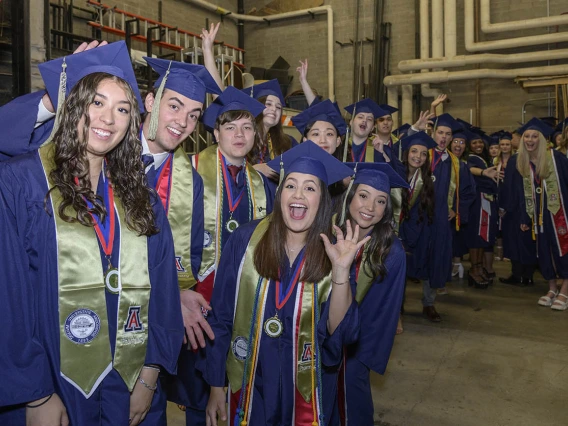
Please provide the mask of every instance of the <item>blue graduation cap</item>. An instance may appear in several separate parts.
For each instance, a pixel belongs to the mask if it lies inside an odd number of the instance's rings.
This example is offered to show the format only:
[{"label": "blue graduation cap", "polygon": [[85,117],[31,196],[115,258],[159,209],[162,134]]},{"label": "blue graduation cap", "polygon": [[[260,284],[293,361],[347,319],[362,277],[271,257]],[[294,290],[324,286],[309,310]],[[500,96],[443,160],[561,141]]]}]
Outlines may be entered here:
[{"label": "blue graduation cap", "polygon": [[145,61],[160,75],[154,84],[154,88],[157,88],[154,98],[154,103],[148,129],[148,139],[153,140],[156,138],[161,100],[164,89],[169,89],[197,102],[204,103],[206,93],[221,94],[221,90],[209,72],[204,66],[163,59],[144,57]]},{"label": "blue graduation cap", "polygon": [[474,134],[468,130],[464,129],[461,129],[454,133],[453,134],[453,139],[463,139],[467,141],[468,141],[473,137],[475,137],[475,134]]},{"label": "blue graduation cap", "polygon": [[458,118],[457,117],[456,122],[460,124],[463,129],[470,129],[474,126],[473,125],[466,121],[462,119]]},{"label": "blue graduation cap", "polygon": [[214,129],[216,120],[220,115],[228,111],[238,110],[249,111],[255,118],[264,111],[265,107],[263,104],[232,86],[228,86],[222,93],[206,110],[203,115],[203,124],[210,130]]},{"label": "blue graduation cap", "polygon": [[286,105],[285,104],[285,100],[278,81],[277,79],[273,79],[248,88],[242,89],[243,92],[257,100],[263,97],[270,95],[276,96],[280,101],[282,106]]},{"label": "blue graduation cap", "polygon": [[411,124],[406,123],[394,130],[393,130],[392,134],[393,132],[400,140],[401,136],[402,135],[406,135],[408,131],[411,127]]},{"label": "blue graduation cap", "polygon": [[367,98],[366,98],[348,106],[344,108],[349,114],[354,115],[360,113],[372,113],[375,119],[383,116],[391,114],[389,111],[385,110],[372,100]]},{"label": "blue graduation cap", "polygon": [[534,117],[525,124],[518,130],[521,135],[527,130],[536,130],[540,132],[547,139],[555,130],[543,121],[538,118]]},{"label": "blue graduation cap", "polygon": [[290,149],[267,163],[268,166],[277,172],[280,171],[281,181],[285,175],[295,172],[313,175],[321,179],[326,185],[330,185],[352,175],[354,171],[313,142],[308,140]]},{"label": "blue graduation cap", "polygon": [[325,100],[308,108],[299,114],[293,117],[292,121],[295,126],[302,135],[304,134],[306,128],[317,121],[324,121],[333,125],[337,130],[339,136],[344,135],[346,132],[347,126],[338,109],[330,100]]},{"label": "blue graduation cap", "polygon": [[556,131],[563,133],[566,127],[568,127],[568,118],[567,118],[562,121],[559,122],[555,128]]},{"label": "blue graduation cap", "polygon": [[210,93],[220,95],[222,91],[209,72],[204,66],[176,61],[155,58],[143,57],[146,61],[159,76],[154,84],[154,88],[158,88],[165,79],[164,87],[180,94],[195,101],[204,103],[206,93]]},{"label": "blue graduation cap", "polygon": [[[56,105],[58,113],[66,97],[79,80],[92,73],[101,72],[107,73],[127,81],[132,88],[139,105],[140,112],[144,112],[144,105],[142,101],[125,41],[119,41],[110,44],[52,60],[38,65],[48,93],[53,105]],[[56,116],[56,124],[60,120]]]},{"label": "blue graduation cap", "polygon": [[[387,112],[387,114],[382,114],[385,115],[391,115],[399,110],[398,109],[387,104],[380,104],[379,107],[383,110]],[[380,116],[379,117],[375,117],[375,118],[379,118]]]},{"label": "blue graduation cap", "polygon": [[345,163],[345,165],[353,169],[354,175],[354,184],[365,184],[370,186],[379,191],[390,193],[391,188],[409,188],[409,184],[387,163]]},{"label": "blue graduation cap", "polygon": [[450,128],[453,132],[457,132],[457,131],[462,129],[464,126],[457,121],[448,113],[445,113],[441,115],[437,117],[436,116],[434,129],[435,129],[440,126],[442,126]]},{"label": "blue graduation cap", "polygon": [[501,141],[505,139],[508,140],[512,140],[512,135],[511,133],[506,131],[502,131],[499,136]]},{"label": "blue graduation cap", "polygon": [[437,147],[437,145],[433,138],[431,138],[428,134],[421,130],[420,132],[407,136],[403,139],[401,141],[403,151],[407,151],[411,147],[415,145],[420,145],[425,147],[428,149],[432,149]]}]

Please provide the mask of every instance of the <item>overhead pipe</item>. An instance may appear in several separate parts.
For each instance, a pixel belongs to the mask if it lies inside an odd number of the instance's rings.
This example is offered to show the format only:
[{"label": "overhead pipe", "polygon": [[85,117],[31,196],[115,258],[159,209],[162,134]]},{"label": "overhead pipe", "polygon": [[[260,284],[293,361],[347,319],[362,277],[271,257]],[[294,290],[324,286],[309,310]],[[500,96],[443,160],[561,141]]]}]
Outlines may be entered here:
[{"label": "overhead pipe", "polygon": [[472,52],[477,52],[485,50],[494,50],[520,47],[525,46],[531,46],[543,44],[564,42],[568,40],[568,32],[563,32],[540,35],[514,38],[492,41],[476,42],[474,35],[475,28],[474,21],[474,0],[464,0],[464,26],[465,46],[467,51]]},{"label": "overhead pipe", "polygon": [[413,107],[412,103],[413,91],[413,85],[402,85],[402,102],[401,117],[402,123],[413,123]]},{"label": "overhead pipe", "polygon": [[[398,109],[399,105],[398,98],[399,93],[399,89],[398,86],[387,87],[387,101],[388,105]],[[392,114],[392,118],[394,123],[398,123],[398,112],[396,112]]]},{"label": "overhead pipe", "polygon": [[384,84],[390,88],[397,86],[412,84],[435,83],[444,83],[452,81],[493,78],[500,78],[511,79],[519,77],[535,77],[568,74],[568,65],[555,65],[551,66],[511,69],[487,69],[456,71],[452,72],[448,71],[437,71],[428,73],[399,75],[389,76],[384,79]]},{"label": "overhead pipe", "polygon": [[196,5],[230,19],[238,23],[239,20],[251,22],[264,23],[308,15],[312,15],[327,14],[327,25],[328,29],[327,34],[328,64],[328,91],[329,99],[335,101],[334,72],[334,47],[333,10],[331,6],[327,5],[312,8],[260,17],[236,13],[203,0],[185,0],[185,1]]},{"label": "overhead pipe", "polygon": [[444,0],[444,56],[449,57],[455,57],[457,53],[457,23],[456,0]]},{"label": "overhead pipe", "polygon": [[[419,8],[420,22],[420,57],[422,61],[430,58],[430,49],[429,12],[429,0],[420,0]],[[421,95],[428,98],[434,98],[441,94],[440,90],[431,88],[429,84],[423,84],[421,87]],[[423,70],[422,72],[427,72],[427,70]]]},{"label": "overhead pipe", "polygon": [[492,24],[490,20],[490,0],[480,0],[480,10],[481,30],[485,33],[493,33],[513,31],[562,25],[568,25],[568,15],[562,15],[514,21]]},{"label": "overhead pipe", "polygon": [[399,62],[398,67],[401,72],[418,71],[416,70],[435,68],[445,68],[462,67],[470,65],[490,63],[499,64],[509,64],[557,60],[562,59],[568,59],[568,49],[556,49],[543,51],[512,54],[490,54],[492,53],[469,55],[462,55],[451,57],[447,57],[426,59],[404,60]]}]

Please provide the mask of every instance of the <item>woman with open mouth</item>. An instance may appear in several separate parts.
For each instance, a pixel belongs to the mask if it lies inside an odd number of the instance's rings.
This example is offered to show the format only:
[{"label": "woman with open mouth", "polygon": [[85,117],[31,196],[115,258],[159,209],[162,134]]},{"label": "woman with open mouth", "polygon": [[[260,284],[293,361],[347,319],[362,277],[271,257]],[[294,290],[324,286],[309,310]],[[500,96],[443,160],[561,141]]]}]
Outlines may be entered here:
[{"label": "woman with open mouth", "polygon": [[[211,301],[210,323],[216,337],[207,347],[207,356],[201,369],[211,389],[207,412],[207,424],[217,426],[218,417],[232,425],[248,424],[257,425],[326,425],[336,399],[337,375],[343,347],[357,340],[359,329],[359,315],[349,282],[349,270],[355,254],[371,237],[359,240],[360,226],[347,226],[345,232],[336,227],[337,243],[331,244],[331,201],[327,186],[352,174],[352,170],[308,140],[268,163],[276,171],[281,170],[282,180],[276,195],[273,213],[260,221],[256,220],[238,228],[228,242],[223,252]],[[225,376],[229,382],[229,417],[226,409]]]},{"label": "woman with open mouth", "polygon": [[338,402],[336,414],[330,420],[329,425],[349,424],[360,425],[372,425],[374,409],[370,381],[370,370],[384,374],[393,344],[395,335],[404,291],[406,275],[406,256],[403,246],[395,234],[392,226],[393,208],[390,196],[391,188],[401,188],[404,193],[409,186],[390,165],[383,163],[348,163],[356,172],[346,196],[345,221],[340,216],[340,222],[343,232],[350,233],[350,224],[356,224],[359,244],[364,243],[351,261],[349,279],[352,290],[359,308],[360,328],[359,340],[345,346],[343,363],[339,373],[339,383]]}]

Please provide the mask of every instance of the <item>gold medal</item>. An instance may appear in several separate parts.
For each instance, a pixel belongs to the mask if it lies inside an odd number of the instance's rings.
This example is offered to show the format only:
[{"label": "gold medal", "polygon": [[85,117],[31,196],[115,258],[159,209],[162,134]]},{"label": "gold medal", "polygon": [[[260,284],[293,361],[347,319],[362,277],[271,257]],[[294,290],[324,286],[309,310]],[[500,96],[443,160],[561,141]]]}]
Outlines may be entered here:
[{"label": "gold medal", "polygon": [[283,331],[283,325],[279,318],[277,313],[275,316],[267,319],[264,325],[264,330],[266,334],[270,337],[275,338],[279,337]]},{"label": "gold medal", "polygon": [[117,268],[109,268],[106,272],[104,276],[106,289],[112,294],[118,294],[120,291],[119,273]]},{"label": "gold medal", "polygon": [[226,224],[226,229],[231,233],[235,231],[239,226],[239,224],[236,220],[232,219],[230,219]]}]

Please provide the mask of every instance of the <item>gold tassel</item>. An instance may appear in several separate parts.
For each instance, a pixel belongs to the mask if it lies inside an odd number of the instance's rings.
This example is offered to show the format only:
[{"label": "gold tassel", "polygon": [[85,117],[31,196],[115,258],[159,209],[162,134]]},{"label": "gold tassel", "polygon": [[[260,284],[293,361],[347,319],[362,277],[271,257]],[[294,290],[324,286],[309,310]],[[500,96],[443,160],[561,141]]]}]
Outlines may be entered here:
[{"label": "gold tassel", "polygon": [[63,107],[65,101],[67,80],[66,70],[67,66],[66,62],[65,57],[63,58],[62,69],[60,75],[58,91],[58,96],[56,110],[56,114],[52,131],[49,137],[42,145],[45,145],[51,141],[57,130],[60,124]]},{"label": "gold tassel", "polygon": [[282,154],[280,157],[280,167],[279,178],[279,182],[278,187],[281,185],[284,179],[285,174],[283,160]]},{"label": "gold tassel", "polygon": [[[345,163],[347,160],[347,155],[349,143],[349,139],[351,127],[352,126],[348,124],[346,133],[344,150],[343,155],[343,162]],[[352,118],[352,122],[356,114],[356,105],[355,105],[353,111]]]},{"label": "gold tassel", "polygon": [[357,169],[357,164],[356,164],[353,175],[352,176],[347,189],[345,192],[343,201],[341,214],[340,221],[338,226],[342,226],[343,225],[345,221],[347,205],[346,206],[347,202],[348,195],[352,187],[354,182]]},{"label": "gold tassel", "polygon": [[172,62],[170,61],[168,68],[160,84],[155,96],[149,124],[147,139],[151,140],[155,140],[158,128],[158,122],[160,109],[160,105],[164,88],[169,74]]}]

